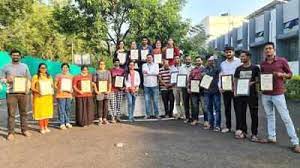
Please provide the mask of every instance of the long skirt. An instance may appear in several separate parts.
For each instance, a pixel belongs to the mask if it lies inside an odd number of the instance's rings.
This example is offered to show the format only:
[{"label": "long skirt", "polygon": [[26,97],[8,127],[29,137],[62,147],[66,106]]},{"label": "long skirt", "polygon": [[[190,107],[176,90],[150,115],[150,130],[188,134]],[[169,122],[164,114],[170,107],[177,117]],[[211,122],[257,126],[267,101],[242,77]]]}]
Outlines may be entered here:
[{"label": "long skirt", "polygon": [[76,97],[76,109],[75,107],[76,115],[76,124],[80,126],[85,126],[89,125],[93,123],[95,111],[94,110],[94,104],[93,97]]}]

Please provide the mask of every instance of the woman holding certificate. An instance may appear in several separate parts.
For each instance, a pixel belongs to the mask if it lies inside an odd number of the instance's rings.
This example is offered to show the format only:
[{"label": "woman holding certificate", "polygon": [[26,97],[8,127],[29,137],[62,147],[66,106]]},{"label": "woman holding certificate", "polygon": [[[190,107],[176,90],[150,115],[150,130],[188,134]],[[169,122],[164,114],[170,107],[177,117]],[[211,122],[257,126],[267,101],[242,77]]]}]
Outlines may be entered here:
[{"label": "woman holding certificate", "polygon": [[162,66],[162,45],[161,40],[156,40],[155,44],[155,48],[154,48],[152,53],[154,61],[154,63],[160,64],[159,65],[160,69]]},{"label": "woman holding certificate", "polygon": [[123,41],[119,41],[117,45],[117,47],[116,51],[114,55],[114,58],[118,58],[120,61],[120,68],[121,66],[124,70],[125,69],[127,68],[128,60],[129,62],[129,57],[127,52],[124,47],[124,43]]},{"label": "woman holding certificate", "polygon": [[93,78],[94,83],[96,83],[96,85],[95,90],[97,94],[96,98],[97,106],[97,112],[99,120],[98,126],[99,125],[106,124],[110,123],[107,121],[108,115],[108,105],[109,93],[111,90],[111,75],[110,71],[105,69],[105,64],[104,60],[100,60],[99,62],[98,69],[96,72],[96,73]]},{"label": "woman holding certificate", "polygon": [[76,101],[75,105],[76,117],[76,121],[77,125],[82,126],[82,127],[87,126],[93,123],[94,117],[94,103],[92,91],[92,87],[95,87],[93,82],[92,81],[92,76],[89,72],[88,67],[84,64],[81,68],[81,74],[77,76],[74,77],[73,82],[73,88],[75,92],[75,101]]},{"label": "woman holding certificate", "polygon": [[140,76],[138,72],[134,70],[134,63],[135,62],[131,61],[129,63],[129,69],[126,75],[125,76],[125,83],[127,96],[128,104],[128,113],[129,121],[133,122],[134,121],[134,117],[135,103],[137,93],[139,88],[140,82]]},{"label": "woman holding certificate", "polygon": [[176,47],[174,43],[174,40],[171,38],[169,38],[167,45],[163,50],[163,53],[164,57],[162,58],[169,60],[169,65],[171,66],[175,64],[175,60],[174,57],[176,56],[180,56],[180,52],[179,48]]},{"label": "woman holding certificate", "polygon": [[139,56],[139,51],[137,47],[137,45],[135,41],[133,41],[131,42],[130,51],[128,52],[129,58],[130,60],[134,62],[135,70],[138,70],[139,68],[138,64]]},{"label": "woman holding certificate", "polygon": [[33,93],[33,117],[34,119],[39,121],[40,131],[40,133],[44,134],[50,132],[48,125],[49,119],[53,117],[53,112],[54,108],[53,97],[54,92],[53,87],[53,81],[52,77],[48,74],[47,67],[45,63],[41,63],[38,67],[38,71],[36,75],[33,76],[32,80],[32,84],[31,88]]},{"label": "woman holding certificate", "polygon": [[72,84],[73,77],[69,72],[69,68],[70,70],[69,64],[65,63],[64,63],[61,65],[62,73],[57,75],[55,81],[55,87],[57,91],[56,93],[56,97],[58,105],[58,109],[60,125],[60,129],[64,130],[64,129],[68,128],[72,128],[69,117],[71,110],[72,96],[73,98],[72,91],[73,93]]}]

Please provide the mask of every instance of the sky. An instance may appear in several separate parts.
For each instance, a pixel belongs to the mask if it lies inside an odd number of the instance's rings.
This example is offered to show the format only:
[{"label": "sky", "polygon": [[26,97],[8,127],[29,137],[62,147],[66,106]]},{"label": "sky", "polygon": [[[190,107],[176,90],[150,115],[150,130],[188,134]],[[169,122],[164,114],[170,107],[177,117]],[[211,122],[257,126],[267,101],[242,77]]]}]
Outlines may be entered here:
[{"label": "sky", "polygon": [[202,21],[200,20],[204,19],[207,16],[220,16],[220,14],[229,12],[231,16],[232,15],[247,16],[256,10],[262,7],[268,3],[272,1],[273,0],[187,0],[187,3],[183,9],[182,14],[183,18],[191,19],[193,25],[198,24]]}]

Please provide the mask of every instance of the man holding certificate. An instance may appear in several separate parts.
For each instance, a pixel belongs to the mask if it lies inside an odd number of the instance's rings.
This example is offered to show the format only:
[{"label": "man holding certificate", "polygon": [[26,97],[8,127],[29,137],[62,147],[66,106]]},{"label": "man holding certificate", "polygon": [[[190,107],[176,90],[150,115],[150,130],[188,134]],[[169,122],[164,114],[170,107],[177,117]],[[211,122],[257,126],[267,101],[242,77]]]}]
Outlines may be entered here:
[{"label": "man holding certificate", "polygon": [[[7,97],[8,119],[8,133],[7,140],[14,140],[14,136],[15,132],[14,130],[15,126],[15,118],[17,107],[19,111],[21,124],[21,130],[23,135],[28,137],[32,134],[28,132],[27,116],[28,100],[28,81],[30,80],[31,76],[27,65],[20,62],[21,58],[21,52],[17,50],[13,50],[9,53],[13,61],[11,63],[4,66],[2,70],[0,78],[3,83],[6,83],[7,87]],[[22,83],[14,82],[16,77],[18,77]],[[14,92],[14,87],[17,88],[18,92]]]},{"label": "man holding certificate", "polygon": [[[300,154],[299,140],[293,122],[290,117],[285,98],[284,91],[285,93],[284,80],[292,78],[292,73],[289,67],[287,60],[281,57],[275,56],[275,45],[271,42],[267,42],[264,47],[265,60],[261,64],[261,74],[273,74],[273,80],[271,80],[266,84],[273,83],[273,90],[267,91],[262,90],[262,103],[266,113],[267,118],[268,136],[267,140],[264,142],[272,143],[276,143],[276,133],[275,112],[275,108],[276,108],[281,118],[285,124],[288,135],[293,146],[293,151]],[[269,88],[267,87],[261,87],[262,88]]]},{"label": "man holding certificate", "polygon": [[259,80],[260,71],[259,67],[251,63],[251,54],[247,51],[242,51],[240,55],[240,59],[243,64],[236,69],[234,76],[234,84],[236,100],[236,104],[239,108],[236,109],[236,117],[237,129],[235,134],[235,138],[240,139],[246,138],[247,132],[247,125],[246,118],[247,106],[249,106],[251,117],[251,132],[252,134],[250,138],[252,142],[258,142],[257,133],[258,135],[258,94],[256,85],[258,84]]},{"label": "man holding certificate", "polygon": [[171,82],[171,71],[169,65],[168,60],[163,60],[163,66],[159,71],[159,77],[161,94],[164,106],[165,112],[165,118],[173,117],[174,102],[173,85]]},{"label": "man holding certificate", "polygon": [[226,128],[221,129],[223,133],[231,132],[231,114],[232,100],[235,112],[237,107],[236,102],[232,86],[233,86],[233,81],[232,77],[234,74],[237,67],[241,65],[241,63],[240,59],[235,57],[234,54],[235,56],[234,48],[232,47],[225,47],[224,52],[225,52],[226,60],[222,62],[220,66],[221,68],[219,84],[219,88],[223,95],[224,106],[225,110],[226,124]]},{"label": "man holding certificate", "polygon": [[139,68],[140,75],[141,79],[141,83],[140,87],[142,88],[144,87],[143,83],[144,79],[144,76],[142,70],[142,66],[146,63],[147,57],[147,55],[153,53],[153,49],[150,43],[150,39],[149,41],[148,37],[143,37],[142,41],[142,45],[139,48],[140,53]]},{"label": "man holding certificate", "polygon": [[129,59],[128,53],[125,49],[124,47],[124,43],[123,41],[119,41],[117,45],[117,47],[116,51],[114,55],[114,58],[118,58],[120,61],[120,67],[124,69],[128,68],[127,67],[127,66]]},{"label": "man holding certificate", "polygon": [[203,68],[201,65],[202,65],[202,59],[199,57],[197,57],[196,60],[196,65],[194,69],[193,68],[189,76],[188,91],[191,95],[192,105],[192,120],[191,125],[195,126],[196,125],[197,125],[199,118],[199,111],[200,93],[200,82],[202,78]]},{"label": "man holding certificate", "polygon": [[124,81],[125,71],[124,69],[120,67],[120,63],[118,58],[114,58],[116,59],[113,59],[114,66],[110,71],[112,79],[112,87],[111,92],[110,107],[112,118],[112,123],[116,123],[116,121],[120,122],[120,119],[121,111],[120,111],[123,94],[124,86]]},{"label": "man holding certificate", "polygon": [[[203,128],[208,129],[212,129],[218,133],[221,129],[221,94],[220,94],[218,86],[220,69],[215,65],[215,58],[214,56],[210,56],[207,61],[207,65],[202,73],[212,79],[212,80],[203,81],[205,77],[203,77],[201,83],[206,82],[208,82],[204,84],[209,87],[205,88],[204,89],[204,100],[205,108],[208,114],[209,124],[205,127]],[[215,111],[215,116],[214,114]]]},{"label": "man holding certificate", "polygon": [[[180,58],[179,56],[175,56],[175,63],[172,67],[171,65],[171,83],[172,83],[174,87],[174,91],[176,107],[177,112],[176,117],[178,119],[184,118],[183,117],[184,115],[181,107],[182,99],[183,98],[181,89],[183,88],[179,87],[176,87],[178,82],[181,79],[177,77],[179,76],[178,75],[180,70],[181,64]],[[185,81],[181,81],[184,82],[186,82],[187,77],[186,79],[185,77]],[[173,78],[175,79],[172,79]]]},{"label": "man holding certificate", "polygon": [[169,65],[171,66],[175,64],[175,58],[173,57],[178,56],[180,57],[180,50],[175,46],[174,41],[171,37],[170,39],[169,37],[167,45],[163,50],[164,59],[170,60],[169,61]]}]

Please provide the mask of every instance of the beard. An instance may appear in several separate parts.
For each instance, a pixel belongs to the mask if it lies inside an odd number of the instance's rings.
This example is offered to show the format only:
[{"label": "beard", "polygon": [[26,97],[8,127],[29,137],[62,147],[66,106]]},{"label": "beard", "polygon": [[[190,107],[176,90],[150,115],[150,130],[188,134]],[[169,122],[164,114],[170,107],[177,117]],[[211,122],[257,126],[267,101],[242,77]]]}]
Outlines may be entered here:
[{"label": "beard", "polygon": [[12,61],[15,62],[19,62],[19,58],[12,58]]}]

